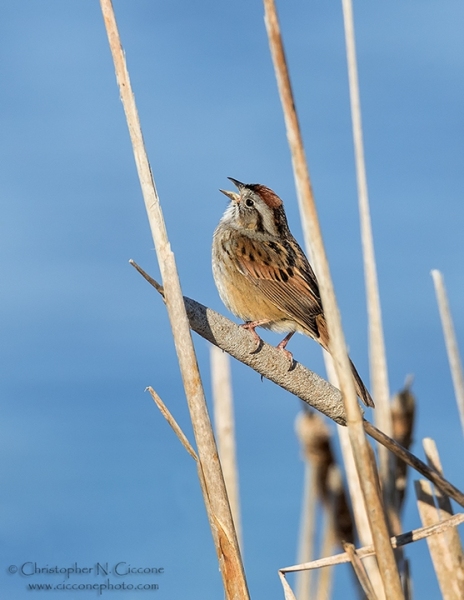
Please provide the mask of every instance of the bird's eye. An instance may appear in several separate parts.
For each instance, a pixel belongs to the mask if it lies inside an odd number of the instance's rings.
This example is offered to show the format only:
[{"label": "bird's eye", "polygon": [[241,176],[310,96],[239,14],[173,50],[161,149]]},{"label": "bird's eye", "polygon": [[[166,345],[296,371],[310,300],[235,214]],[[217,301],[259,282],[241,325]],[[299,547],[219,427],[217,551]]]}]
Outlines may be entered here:
[{"label": "bird's eye", "polygon": [[246,206],[251,207],[255,204],[254,203],[252,199],[248,198],[245,202]]}]

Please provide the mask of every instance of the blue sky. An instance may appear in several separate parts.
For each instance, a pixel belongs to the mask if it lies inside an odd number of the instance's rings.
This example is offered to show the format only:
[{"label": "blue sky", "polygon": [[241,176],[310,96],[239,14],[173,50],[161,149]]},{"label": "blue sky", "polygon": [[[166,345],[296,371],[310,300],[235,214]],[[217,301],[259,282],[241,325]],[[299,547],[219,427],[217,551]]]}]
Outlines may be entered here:
[{"label": "blue sky", "polygon": [[[1,92],[1,325],[1,549],[0,584],[10,598],[29,598],[28,583],[59,583],[59,576],[21,578],[7,573],[8,567],[32,561],[41,566],[127,562],[138,567],[164,567],[156,598],[221,598],[221,581],[193,464],[143,389],[152,384],[192,440],[192,434],[165,309],[159,297],[127,263],[131,257],[157,278],[158,270],[98,2],[19,1],[0,4]],[[462,438],[430,272],[435,267],[444,273],[460,347],[464,348],[463,294],[464,160],[462,99],[464,91],[463,6],[458,2],[394,2],[382,5],[357,2],[354,7],[368,179],[391,387],[395,392],[413,372],[419,409],[414,451],[422,457],[420,440],[427,435],[436,439],[447,476],[463,489]],[[302,241],[290,160],[260,2],[115,1],[115,8],[149,154],[185,294],[227,315],[214,287],[210,265],[211,236],[227,202],[217,189],[227,187],[227,176],[268,185],[284,199],[292,232]],[[350,351],[361,373],[368,379],[366,318],[341,7],[338,3],[280,3],[280,18],[322,227]],[[246,570],[253,598],[282,597],[276,570],[295,561],[303,468],[293,428],[299,401],[236,362],[233,366]],[[439,597],[424,541],[409,550],[417,597]],[[320,374],[325,373],[318,344],[300,336],[290,344],[296,358]],[[205,340],[194,337],[206,392],[210,400],[209,350]],[[338,568],[334,597],[347,599],[348,569]],[[419,527],[419,518],[411,495],[406,506],[404,528]],[[125,592],[124,599],[150,597],[150,592]],[[264,333],[266,340],[277,343],[277,336]],[[153,582],[138,575],[134,583]],[[55,592],[56,599],[73,595]]]}]

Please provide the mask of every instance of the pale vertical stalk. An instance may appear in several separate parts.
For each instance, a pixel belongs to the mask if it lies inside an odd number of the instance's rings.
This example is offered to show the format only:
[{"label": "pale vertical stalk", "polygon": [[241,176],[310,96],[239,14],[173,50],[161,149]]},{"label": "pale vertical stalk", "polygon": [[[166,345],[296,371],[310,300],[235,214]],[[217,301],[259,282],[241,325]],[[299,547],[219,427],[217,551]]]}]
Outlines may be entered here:
[{"label": "pale vertical stalk", "polygon": [[375,592],[371,582],[368,577],[365,568],[365,566],[359,557],[353,544],[344,544],[344,548],[347,554],[349,555],[352,566],[359,583],[364,592],[366,596],[367,600],[379,600]]},{"label": "pale vertical stalk", "polygon": [[[341,426],[337,426],[337,430],[345,468],[346,476],[352,504],[353,513],[360,542],[364,546],[368,546],[372,544],[372,536],[364,499],[362,492],[347,428]],[[385,600],[385,593],[383,583],[375,557],[369,557],[364,560],[365,568],[376,592],[379,600]],[[329,381],[338,388],[338,381],[332,359],[328,353],[324,352],[324,359]]]},{"label": "pale vertical stalk", "polygon": [[[334,517],[334,512],[333,507],[324,506],[325,524],[320,554],[321,557],[331,556],[330,555],[336,543],[336,539],[333,519]],[[317,582],[317,588],[315,596],[314,595],[315,600],[330,600],[333,580],[333,567],[329,567],[321,570]],[[306,572],[311,573],[311,571]]]},{"label": "pale vertical stalk", "polygon": [[278,574],[282,584],[284,592],[284,596],[285,600],[296,600],[296,598],[290,586],[287,581],[284,573],[283,573],[279,570]]},{"label": "pale vertical stalk", "polygon": [[[305,468],[304,487],[302,509],[300,531],[300,538],[298,556],[297,560],[299,564],[310,562],[314,557],[314,549],[317,493],[316,469],[311,466],[307,458],[305,458]],[[312,574],[309,570],[297,572],[296,579],[296,596],[297,600],[310,600]]]},{"label": "pale vertical stalk", "polygon": [[137,169],[163,281],[166,304],[172,330],[197,446],[199,459],[205,482],[205,503],[209,503],[210,509],[208,514],[227,599],[241,600],[249,598],[237,539],[207,408],[179,279],[173,254],[171,250],[159,199],[156,190],[144,144],[139,118],[111,1],[107,0],[100,0],[105,25],[116,72],[116,76],[130,134]]},{"label": "pale vertical stalk", "polygon": [[402,582],[405,596],[405,600],[413,600],[413,588],[411,575],[410,564],[408,559],[404,559],[404,566],[402,576]]},{"label": "pale vertical stalk", "polygon": [[[298,562],[309,562],[314,558],[315,548],[317,502],[319,497],[322,498],[323,494],[322,484],[320,480],[322,465],[327,463],[327,456],[321,457],[321,447],[328,438],[329,433],[321,418],[312,412],[302,409],[295,419],[295,432],[299,440],[302,457],[305,465],[305,471],[303,497],[301,514]],[[300,571],[296,577],[296,595],[299,600],[309,600],[313,583],[312,573],[308,571]]]},{"label": "pale vertical stalk", "polygon": [[364,427],[367,434],[375,440],[386,445],[395,455],[428,479],[459,504],[464,507],[464,494],[448,481],[433,469],[429,467],[422,461],[408,451],[386,435],[369,422],[365,420]]},{"label": "pale vertical stalk", "polygon": [[[343,427],[337,426],[343,456],[348,486],[352,503],[353,513],[360,542],[364,546],[372,545],[373,541],[364,499],[356,467],[347,429]],[[372,556],[365,559],[364,564],[370,580],[373,585],[379,600],[385,600],[386,596],[384,587],[384,583],[380,573],[376,557]]]},{"label": "pale vertical stalk", "polygon": [[[442,595],[444,600],[462,600],[462,597],[458,579],[453,568],[453,564],[449,556],[446,538],[444,532],[439,534],[427,537],[427,542]],[[434,501],[431,482],[423,480],[415,480],[415,487],[418,509],[423,526],[427,527],[439,522],[439,516]]]},{"label": "pale vertical stalk", "polygon": [[305,157],[302,138],[300,130],[278,22],[274,0],[264,0],[266,26],[283,109],[288,139],[290,147],[299,203],[306,239],[310,239],[315,268],[319,281],[321,297],[330,337],[330,352],[333,357],[341,388],[347,416],[347,424],[363,494],[365,499],[380,571],[385,587],[387,600],[400,600],[404,598],[389,535],[381,500],[378,494],[373,467],[370,457],[361,414],[357,400],[342,327],[323,241]]},{"label": "pale vertical stalk", "polygon": [[443,276],[441,272],[436,269],[431,272],[435,288],[447,351],[457,404],[460,416],[461,424],[464,433],[464,379],[461,361],[453,323],[451,313],[448,302]]},{"label": "pale vertical stalk", "polygon": [[[332,592],[333,576],[333,567],[326,567],[320,571],[319,576],[317,582],[317,588],[315,597],[315,600],[330,600]],[[329,545],[330,540],[333,546],[334,539],[333,538],[333,530],[329,532],[326,530],[325,536],[325,540],[327,540],[327,548]],[[328,539],[332,536],[332,540]],[[308,571],[309,573],[312,571]]]},{"label": "pale vertical stalk", "polygon": [[237,535],[240,545],[243,551],[241,526],[238,473],[236,457],[235,424],[230,367],[230,360],[228,354],[211,344],[210,352],[212,383],[215,428],[219,454],[225,482]]},{"label": "pale vertical stalk", "polygon": [[[352,5],[351,0],[342,0],[348,69],[351,110],[358,192],[362,244],[367,302],[370,357],[370,368],[372,391],[376,406],[374,416],[376,425],[391,437],[392,429],[389,401],[389,391],[387,367],[375,257],[364,154],[361,112]],[[385,447],[378,445],[380,479],[382,483],[386,505],[391,507],[394,503],[394,490],[392,473],[391,456]]]},{"label": "pale vertical stalk", "polygon": [[[460,538],[459,534],[456,528],[451,528],[442,534],[446,542],[446,550],[449,558],[448,559],[452,565],[452,570],[455,575],[461,595],[464,599],[464,560]],[[453,516],[453,511],[450,498],[434,485],[434,494],[436,499],[438,515],[441,522],[446,521]],[[434,440],[430,438],[423,438],[423,446],[427,459],[428,464],[443,476],[443,470],[439,454]]]},{"label": "pale vertical stalk", "polygon": [[[305,460],[305,476],[303,500],[298,558],[299,563],[307,562],[311,561],[314,557],[315,520],[316,512],[316,482],[315,477],[316,471],[311,466],[307,460]],[[302,571],[297,574],[296,583],[296,596],[298,600],[308,600],[310,597],[311,583],[311,571]]]}]

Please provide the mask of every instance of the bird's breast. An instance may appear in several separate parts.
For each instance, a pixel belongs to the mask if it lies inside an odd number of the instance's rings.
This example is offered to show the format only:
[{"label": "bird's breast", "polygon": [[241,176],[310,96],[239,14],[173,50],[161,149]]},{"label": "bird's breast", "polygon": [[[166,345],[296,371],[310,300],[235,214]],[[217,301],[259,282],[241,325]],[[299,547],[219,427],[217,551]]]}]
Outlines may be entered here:
[{"label": "bird's breast", "polygon": [[220,297],[225,305],[231,312],[244,321],[255,321],[267,319],[271,322],[266,326],[274,331],[287,332],[298,329],[296,324],[280,309],[265,296],[249,277],[242,273],[234,259],[234,243],[230,232],[222,232],[217,230],[214,237],[212,261],[213,275]]}]

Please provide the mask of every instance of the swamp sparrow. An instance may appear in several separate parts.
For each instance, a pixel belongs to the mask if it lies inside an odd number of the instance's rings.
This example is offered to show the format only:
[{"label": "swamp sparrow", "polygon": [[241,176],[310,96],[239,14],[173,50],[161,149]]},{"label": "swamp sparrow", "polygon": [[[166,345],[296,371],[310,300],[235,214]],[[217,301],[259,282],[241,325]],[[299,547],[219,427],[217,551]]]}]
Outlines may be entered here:
[{"label": "swamp sparrow", "polygon": [[[242,326],[252,332],[258,343],[262,342],[254,329],[259,326],[287,334],[277,347],[292,357],[286,349],[286,345],[295,332],[303,333],[316,340],[325,350],[329,351],[329,337],[320,297],[317,279],[304,253],[290,232],[282,201],[271,189],[259,184],[244,184],[229,177],[238,189],[238,193],[221,190],[231,201],[214,233],[212,253],[213,274],[220,297],[228,309],[245,322]],[[374,407],[373,400],[350,360],[357,395],[367,406]]]}]

